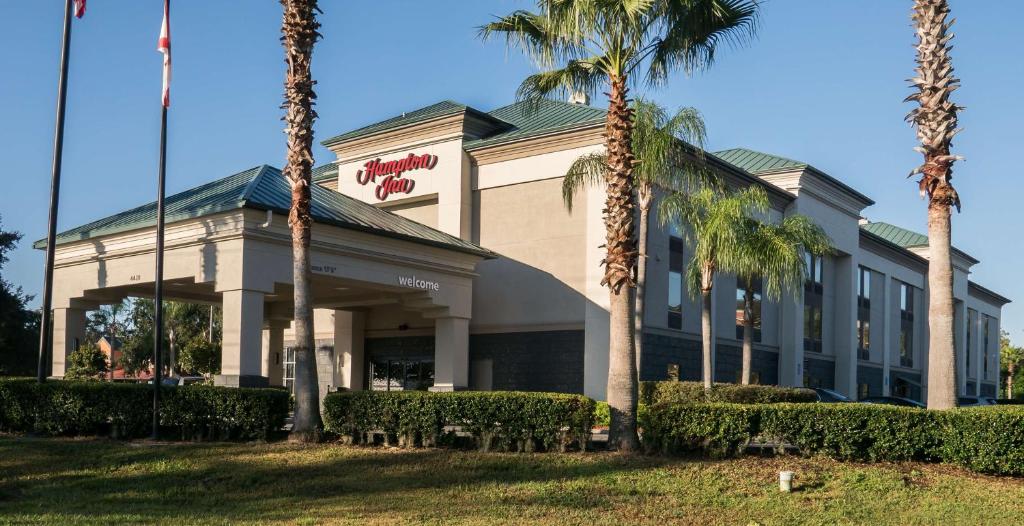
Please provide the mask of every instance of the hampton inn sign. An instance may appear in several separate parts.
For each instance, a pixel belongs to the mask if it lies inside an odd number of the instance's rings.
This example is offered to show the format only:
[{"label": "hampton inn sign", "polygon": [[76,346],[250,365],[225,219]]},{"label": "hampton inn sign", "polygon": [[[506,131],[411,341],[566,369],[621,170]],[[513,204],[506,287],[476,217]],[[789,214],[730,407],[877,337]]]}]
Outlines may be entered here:
[{"label": "hampton inn sign", "polygon": [[[364,169],[356,171],[356,179],[359,184],[366,185],[372,182],[377,184],[375,194],[378,200],[384,201],[393,193],[403,193],[408,194],[412,192],[415,186],[415,180],[401,177],[404,172],[420,170],[431,170],[436,166],[438,159],[437,155],[425,154],[419,155],[411,153],[406,157],[396,160],[387,161],[382,163],[380,158],[369,161],[364,165]],[[382,178],[381,182],[376,181],[378,177]]]}]

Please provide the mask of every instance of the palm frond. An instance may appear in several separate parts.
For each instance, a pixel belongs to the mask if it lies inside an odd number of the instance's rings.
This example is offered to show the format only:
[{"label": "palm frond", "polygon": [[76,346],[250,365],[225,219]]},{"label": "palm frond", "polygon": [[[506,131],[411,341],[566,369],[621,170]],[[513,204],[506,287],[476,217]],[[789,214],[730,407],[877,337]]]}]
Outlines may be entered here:
[{"label": "palm frond", "polygon": [[603,153],[592,153],[580,157],[575,160],[564,177],[562,187],[562,197],[567,210],[571,213],[573,209],[573,203],[576,193],[583,188],[589,186],[596,186],[602,184],[604,180],[604,172],[607,168],[607,155]]},{"label": "palm frond", "polygon": [[666,31],[651,44],[651,58],[648,70],[648,81],[656,85],[663,83],[671,72],[680,67],[688,74],[706,69],[713,64],[717,50],[723,43],[738,46],[745,43],[755,34],[758,23],[759,2],[755,0],[667,0],[661,3],[660,15]]},{"label": "palm frond", "polygon": [[587,59],[569,61],[564,68],[547,70],[528,76],[521,84],[517,91],[517,100],[528,102],[526,109],[531,111],[536,109],[536,103],[545,98],[555,96],[564,98],[566,94],[577,92],[593,94],[602,83],[605,77],[603,71],[597,65],[602,59],[598,57]]}]

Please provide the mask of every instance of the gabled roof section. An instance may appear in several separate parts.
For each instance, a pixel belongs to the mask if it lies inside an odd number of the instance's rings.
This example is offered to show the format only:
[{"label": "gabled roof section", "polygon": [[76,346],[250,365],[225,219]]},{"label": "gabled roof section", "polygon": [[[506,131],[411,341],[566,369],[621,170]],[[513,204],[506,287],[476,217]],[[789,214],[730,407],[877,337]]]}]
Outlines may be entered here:
[{"label": "gabled roof section", "polygon": [[985,296],[994,303],[1001,307],[1013,301],[973,281],[969,280],[968,285],[969,293],[973,293],[977,296]]},{"label": "gabled roof section", "polygon": [[326,147],[348,140],[426,121],[437,118],[453,115],[464,112],[490,122],[497,127],[504,128],[509,125],[490,115],[463,104],[448,99],[419,109],[404,113],[400,115],[329,138],[320,143]]},{"label": "gabled roof section", "polygon": [[[870,222],[865,224],[860,225],[861,229],[871,233],[893,244],[907,249],[916,248],[923,248],[928,246],[929,241],[927,236],[889,223],[881,222]],[[953,246],[952,252],[974,264],[980,263],[980,261]]]},{"label": "gabled roof section", "polygon": [[[169,223],[244,208],[273,211],[283,214],[289,213],[291,201],[290,186],[278,168],[263,165],[169,196],[165,201],[165,221]],[[477,245],[317,185],[312,185],[312,217],[315,222],[458,251],[488,258],[497,257],[494,253]],[[154,202],[62,232],[56,237],[58,245],[141,228],[151,227],[156,224],[156,206]],[[34,248],[45,248],[45,239],[34,243]]]},{"label": "gabled roof section", "polygon": [[782,171],[809,167],[807,163],[744,148],[734,148],[713,153],[719,158],[751,173]]},{"label": "gabled roof section", "polygon": [[582,104],[577,104],[547,99],[540,99],[535,101],[520,101],[489,112],[491,116],[508,123],[511,127],[488,137],[465,143],[465,149],[470,150],[526,138],[537,135],[566,130],[578,127],[603,123],[607,111]]},{"label": "gabled roof section", "polygon": [[928,242],[927,236],[884,222],[872,222],[861,225],[862,229],[878,236],[894,244],[905,248],[927,246]]},{"label": "gabled roof section", "polygon": [[734,148],[713,153],[714,155],[727,162],[756,175],[763,175],[800,170],[805,170],[824,179],[841,188],[848,193],[863,201],[868,205],[874,204],[873,200],[843,182],[804,162],[745,148]]}]

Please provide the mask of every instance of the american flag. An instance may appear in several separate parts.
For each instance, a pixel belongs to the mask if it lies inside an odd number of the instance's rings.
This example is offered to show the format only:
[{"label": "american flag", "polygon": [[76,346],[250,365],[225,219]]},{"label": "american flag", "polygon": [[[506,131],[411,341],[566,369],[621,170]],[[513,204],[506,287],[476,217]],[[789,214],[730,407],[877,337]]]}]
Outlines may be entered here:
[{"label": "american flag", "polygon": [[169,0],[165,0],[163,20],[157,50],[164,54],[163,65],[163,76],[162,103],[164,107],[169,107],[170,103],[169,96],[169,89],[171,78],[171,51],[169,21]]},{"label": "american flag", "polygon": [[86,0],[74,0],[73,5],[74,3],[74,13],[77,18],[81,18],[85,14],[86,4]]}]

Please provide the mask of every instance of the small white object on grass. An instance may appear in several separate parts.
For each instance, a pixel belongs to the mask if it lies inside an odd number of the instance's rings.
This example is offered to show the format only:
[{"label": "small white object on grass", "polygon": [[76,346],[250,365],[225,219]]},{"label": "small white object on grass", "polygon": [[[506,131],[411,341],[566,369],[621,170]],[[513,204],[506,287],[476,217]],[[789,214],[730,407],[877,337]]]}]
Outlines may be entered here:
[{"label": "small white object on grass", "polygon": [[792,491],[792,485],[794,474],[794,472],[790,471],[781,471],[779,474],[779,483],[780,491],[788,493]]}]

